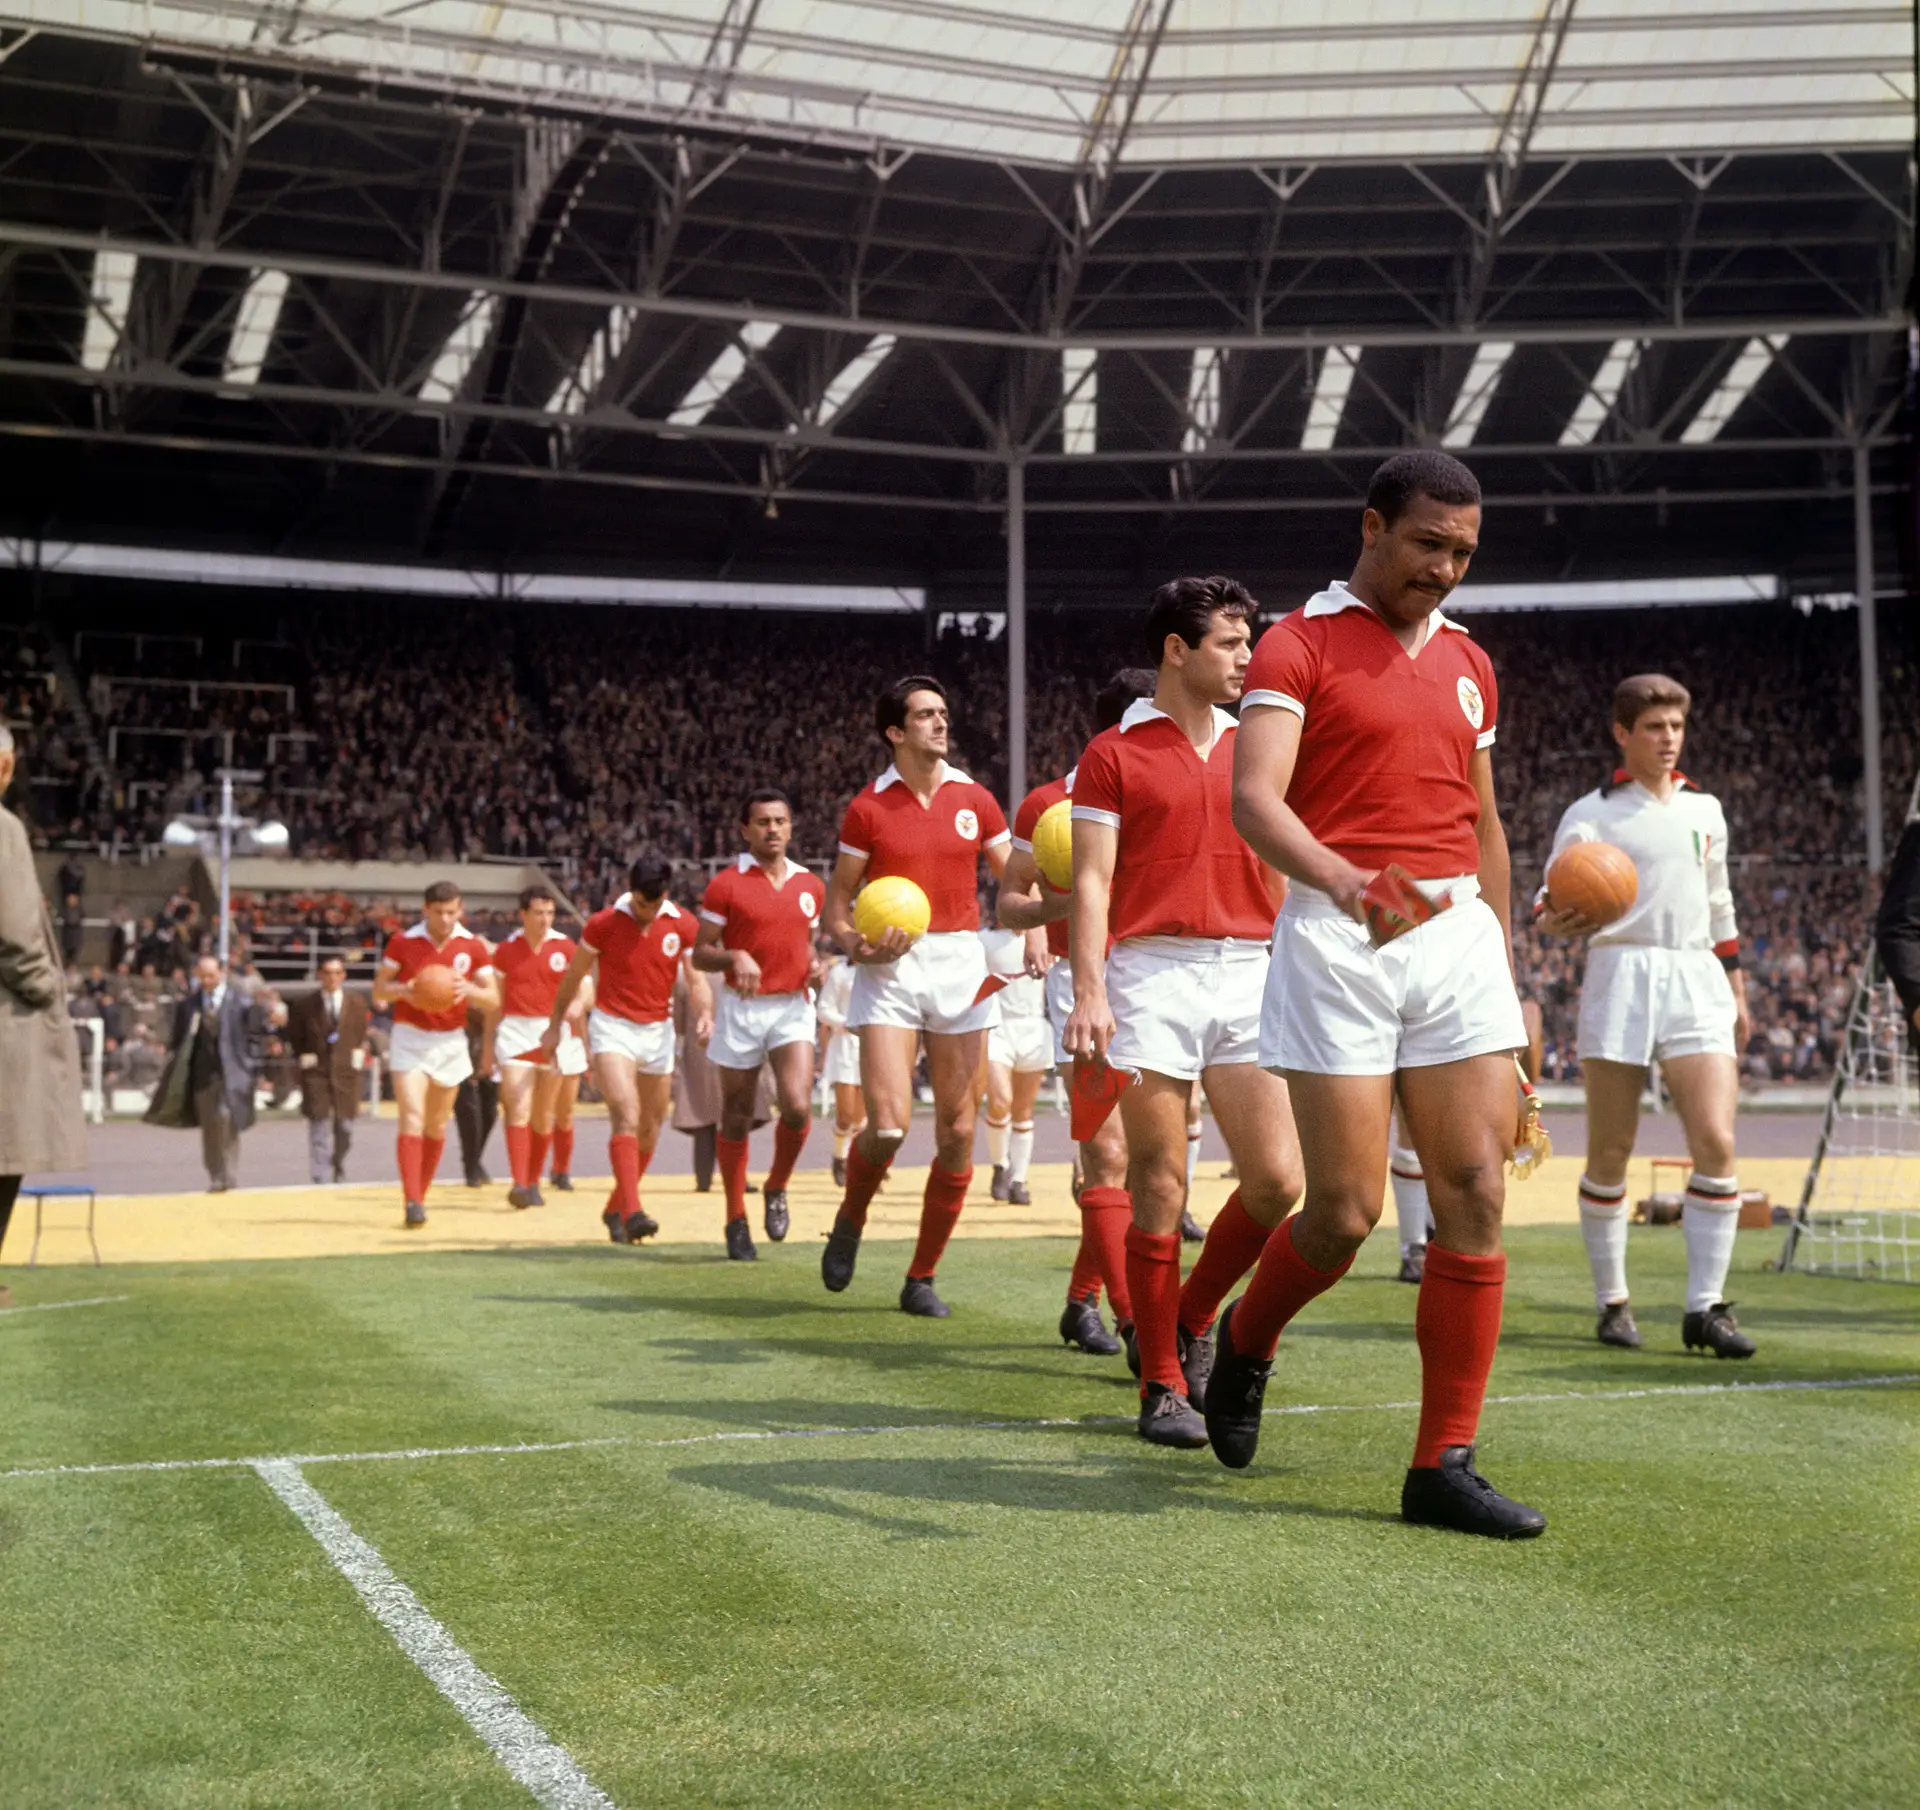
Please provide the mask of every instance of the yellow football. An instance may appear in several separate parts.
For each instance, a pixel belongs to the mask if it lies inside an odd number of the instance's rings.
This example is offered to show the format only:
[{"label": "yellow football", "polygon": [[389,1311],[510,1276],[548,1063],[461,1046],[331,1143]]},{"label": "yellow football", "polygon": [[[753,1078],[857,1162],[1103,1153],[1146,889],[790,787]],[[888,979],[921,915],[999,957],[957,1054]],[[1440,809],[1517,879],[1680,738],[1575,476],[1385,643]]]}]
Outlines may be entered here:
[{"label": "yellow football", "polygon": [[1071,802],[1062,798],[1046,809],[1036,822],[1032,839],[1033,859],[1043,878],[1057,891],[1069,891],[1072,885],[1072,849]]},{"label": "yellow football", "polygon": [[913,939],[925,934],[930,924],[931,908],[927,895],[917,883],[903,876],[884,876],[868,882],[856,897],[853,912],[855,926],[868,943],[877,945],[887,930],[897,928]]}]

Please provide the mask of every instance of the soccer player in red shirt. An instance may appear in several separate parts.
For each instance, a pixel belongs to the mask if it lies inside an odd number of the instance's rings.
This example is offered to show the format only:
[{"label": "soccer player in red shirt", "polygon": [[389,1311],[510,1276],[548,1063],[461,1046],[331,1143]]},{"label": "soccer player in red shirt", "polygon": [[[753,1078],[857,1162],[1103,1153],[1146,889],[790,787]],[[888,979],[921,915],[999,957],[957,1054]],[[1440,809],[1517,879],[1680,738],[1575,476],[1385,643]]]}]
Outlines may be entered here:
[{"label": "soccer player in red shirt", "polygon": [[[404,1198],[404,1225],[414,1229],[427,1223],[425,1201],[444,1149],[446,1127],[460,1084],[473,1073],[466,1029],[469,1004],[486,1011],[498,1009],[499,997],[487,943],[461,926],[461,892],[454,881],[436,881],[424,891],[422,921],[390,937],[373,984],[373,1004],[392,1006],[393,1028],[388,1057],[398,1117],[397,1158]],[[414,984],[424,969],[436,966],[450,969],[454,977],[454,1000],[444,1011],[430,1012],[414,1003]]]},{"label": "soccer player in red shirt", "polygon": [[[1158,588],[1148,612],[1145,638],[1158,659],[1154,697],[1131,705],[1117,726],[1094,737],[1078,763],[1072,800],[1074,881],[1070,935],[1075,997],[1064,1040],[1069,1053],[1137,1074],[1119,1098],[1128,1141],[1132,1223],[1124,1237],[1141,1381],[1140,1436],[1154,1443],[1197,1449],[1208,1442],[1196,1405],[1207,1393],[1205,1325],[1301,1192],[1300,1160],[1284,1083],[1258,1064],[1259,1005],[1279,888],[1233,830],[1232,773],[1237,723],[1221,706],[1237,700],[1248,664],[1255,600],[1236,581],[1180,578]],[[1202,1081],[1240,1182],[1195,1272],[1210,1298],[1184,1300],[1180,1276],[1180,1221],[1187,1202],[1188,1105],[1194,1080]]]},{"label": "soccer player in red shirt", "polygon": [[506,1140],[513,1179],[508,1202],[517,1209],[545,1204],[538,1189],[557,1121],[563,1114],[569,1123],[580,1079],[587,1071],[587,1052],[582,1030],[591,1001],[590,982],[574,1002],[553,1061],[542,1061],[539,1044],[551,1016],[554,997],[577,945],[554,928],[558,900],[551,886],[536,882],[519,895],[520,927],[494,948],[493,962],[502,984],[500,1011],[487,1014],[480,1059],[482,1073],[499,1066]]},{"label": "soccer player in red shirt", "polygon": [[629,890],[589,919],[557,989],[540,1049],[551,1061],[561,1044],[564,1023],[590,973],[596,980],[596,1001],[587,1021],[592,1071],[608,1108],[614,1192],[601,1216],[614,1243],[637,1243],[660,1228],[641,1206],[639,1185],[671,1107],[674,1041],[670,1007],[676,975],[686,967],[697,1037],[704,1042],[712,1029],[712,1000],[706,977],[690,967],[693,920],[667,897],[672,867],[664,857],[642,854],[629,866]]},{"label": "soccer player in red shirt", "polygon": [[1545,1516],[1502,1495],[1473,1469],[1473,1441],[1499,1334],[1505,1273],[1500,1227],[1517,1117],[1513,1054],[1526,1040],[1508,952],[1509,857],[1491,780],[1498,698],[1491,662],[1438,605],[1464,576],[1479,541],[1480,491],[1472,472],[1449,455],[1424,449],[1390,458],[1373,474],[1362,522],[1362,549],[1350,581],[1331,585],[1265,635],[1247,677],[1235,774],[1235,820],[1253,848],[1294,882],[1278,924],[1262,1022],[1260,1061],[1288,1078],[1304,1152],[1308,1188],[1300,1212],[1268,1242],[1248,1292],[1220,1318],[1205,1418],[1217,1456],[1242,1467],[1255,1455],[1263,1393],[1281,1330],[1301,1307],[1340,1278],[1379,1217],[1395,1092],[1426,1179],[1433,1222],[1415,1320],[1424,1374],[1419,1428],[1401,1499],[1404,1519],[1507,1539],[1541,1533]]},{"label": "soccer player in red shirt", "polygon": [[711,880],[703,900],[692,965],[725,978],[714,1005],[714,1029],[706,1052],[721,1076],[721,1115],[715,1149],[725,1190],[727,1250],[734,1260],[755,1259],[746,1208],[748,1149],[763,1062],[771,1065],[778,1106],[774,1160],[763,1188],[765,1231],[772,1242],[784,1241],[791,1223],[785,1190],[810,1132],[816,1019],[807,988],[814,971],[813,939],[826,893],[821,880],[786,857],[792,834],[792,809],[785,792],[767,786],[749,795],[740,820],[746,852]]},{"label": "soccer player in red shirt", "polygon": [[[1131,1200],[1126,1190],[1127,1146],[1120,1114],[1110,1113],[1092,1139],[1079,1146],[1081,1241],[1069,1280],[1068,1297],[1058,1328],[1063,1342],[1093,1355],[1111,1355],[1122,1348],[1100,1320],[1097,1301],[1103,1280],[1122,1333],[1132,1328],[1133,1315],[1125,1274],[1125,1233],[1131,1221]],[[1056,803],[1071,797],[1077,769],[1032,790],[1016,809],[1011,852],[998,894],[997,911],[1003,925],[1026,932],[1043,927],[1051,962],[1045,978],[1048,1015],[1054,1039],[1054,1056],[1071,1086],[1073,1062],[1062,1039],[1073,1002],[1072,967],[1068,955],[1071,890],[1056,890],[1041,877],[1032,854],[1032,836],[1041,816]],[[1116,673],[1095,699],[1095,734],[1114,727],[1132,702],[1152,696],[1157,675],[1148,668],[1129,668]]]},{"label": "soccer player in red shirt", "polygon": [[[935,679],[920,674],[900,680],[880,696],[874,720],[893,764],[853,800],[842,821],[837,862],[827,895],[826,926],[856,969],[847,1024],[859,1034],[868,1124],[850,1149],[845,1194],[822,1258],[822,1282],[833,1293],[850,1285],[870,1202],[909,1127],[916,1042],[924,1035],[935,1107],[935,1150],[924,1194],[919,1236],[898,1304],[906,1313],[943,1318],[950,1312],[933,1287],[935,1269],[963,1205],[969,1181],[977,1099],[975,1088],[988,1032],[998,1016],[979,928],[978,871],[982,855],[996,881],[1005,869],[1010,839],[1001,808],[990,792],[947,763],[949,716],[945,691]],[[917,882],[931,904],[930,930],[916,940],[890,928],[876,946],[863,938],[851,919],[854,897],[864,880],[899,875]]]}]

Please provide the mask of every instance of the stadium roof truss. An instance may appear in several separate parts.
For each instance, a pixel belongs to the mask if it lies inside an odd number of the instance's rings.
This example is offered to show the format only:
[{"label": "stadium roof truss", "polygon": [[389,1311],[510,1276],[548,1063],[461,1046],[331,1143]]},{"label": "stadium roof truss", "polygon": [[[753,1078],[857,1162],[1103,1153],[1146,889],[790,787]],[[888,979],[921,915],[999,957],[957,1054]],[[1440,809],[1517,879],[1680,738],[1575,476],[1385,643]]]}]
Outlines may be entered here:
[{"label": "stadium roof truss", "polygon": [[373,537],[452,557],[483,530],[487,500],[556,485],[614,516],[635,492],[985,514],[1005,508],[1014,466],[1030,514],[1350,510],[1372,461],[1412,443],[1467,448],[1493,498],[1565,506],[1834,496],[1859,449],[1889,442],[1903,391],[1913,247],[1913,57],[1908,6],[1739,0],[1274,0],[1257,10],[1196,0],[1059,0],[1029,13],[957,0],[163,0],[0,0],[0,437],[104,447],[127,478],[209,459],[255,471],[380,471],[408,501]]}]

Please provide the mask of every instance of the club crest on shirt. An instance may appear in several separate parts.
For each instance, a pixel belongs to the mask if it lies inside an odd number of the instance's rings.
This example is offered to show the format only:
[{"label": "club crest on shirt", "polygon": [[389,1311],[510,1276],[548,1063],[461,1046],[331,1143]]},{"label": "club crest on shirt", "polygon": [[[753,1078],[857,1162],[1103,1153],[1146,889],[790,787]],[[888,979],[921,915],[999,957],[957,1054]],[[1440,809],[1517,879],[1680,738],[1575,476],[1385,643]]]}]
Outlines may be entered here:
[{"label": "club crest on shirt", "polygon": [[1482,693],[1473,679],[1463,675],[1457,679],[1457,696],[1464,715],[1476,732],[1482,728],[1485,714]]},{"label": "club crest on shirt", "polygon": [[453,958],[451,966],[455,974],[464,977],[470,971],[472,964],[471,956],[466,952],[459,952]]},{"label": "club crest on shirt", "polygon": [[567,957],[563,952],[556,950],[548,958],[548,962],[551,969],[557,972],[564,970],[567,965]]},{"label": "club crest on shirt", "polygon": [[969,840],[977,840],[979,832],[979,824],[976,812],[971,809],[961,809],[956,814],[954,821],[956,831],[963,838]]},{"label": "club crest on shirt", "polygon": [[676,932],[669,932],[662,938],[661,947],[664,956],[670,959],[676,958],[680,952],[682,945],[680,935]]},{"label": "club crest on shirt", "polygon": [[803,893],[799,900],[799,908],[802,915],[810,921],[816,918],[817,912],[817,904],[811,893]]}]

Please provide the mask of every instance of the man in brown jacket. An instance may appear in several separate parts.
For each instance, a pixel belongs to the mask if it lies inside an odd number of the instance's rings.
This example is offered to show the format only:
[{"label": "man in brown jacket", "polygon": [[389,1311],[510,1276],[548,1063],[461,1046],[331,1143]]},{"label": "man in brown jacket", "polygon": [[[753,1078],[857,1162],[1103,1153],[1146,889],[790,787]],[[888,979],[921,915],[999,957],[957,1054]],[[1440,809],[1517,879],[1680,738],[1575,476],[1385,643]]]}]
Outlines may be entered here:
[{"label": "man in brown jacket", "polygon": [[[24,1175],[80,1170],[85,1163],[78,1047],[66,1004],[58,942],[36,876],[28,835],[17,817],[0,805],[0,1244]],[[0,798],[8,791],[16,760],[11,732],[0,722]],[[0,1288],[0,1305],[6,1304],[7,1291]]]},{"label": "man in brown jacket", "polygon": [[286,1038],[299,1063],[303,1113],[309,1124],[310,1179],[315,1183],[343,1182],[353,1123],[359,1112],[364,1083],[369,1007],[366,995],[346,990],[346,967],[343,958],[331,955],[319,965],[317,990],[290,1006]]}]

